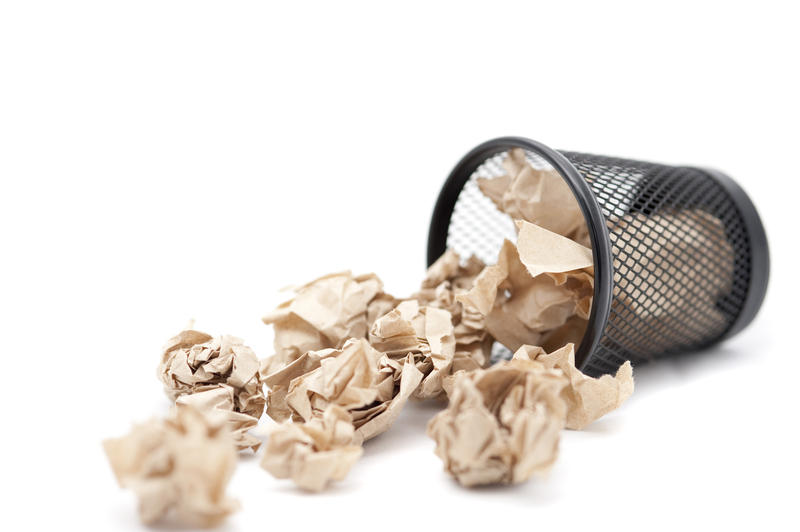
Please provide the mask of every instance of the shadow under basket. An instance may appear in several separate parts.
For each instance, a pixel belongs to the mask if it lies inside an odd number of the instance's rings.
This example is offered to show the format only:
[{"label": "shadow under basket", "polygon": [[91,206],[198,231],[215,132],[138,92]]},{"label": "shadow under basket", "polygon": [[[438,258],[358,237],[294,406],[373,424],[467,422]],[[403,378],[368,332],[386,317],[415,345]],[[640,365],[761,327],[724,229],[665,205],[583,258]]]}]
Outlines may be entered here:
[{"label": "shadow under basket", "polygon": [[595,275],[594,296],[586,330],[576,352],[576,366],[591,376],[615,372],[626,359],[636,364],[656,358],[700,350],[738,333],[753,320],[763,302],[769,278],[769,257],[767,239],[757,211],[745,192],[731,179],[718,171],[692,167],[664,165],[611,157],[553,150],[536,141],[517,137],[503,137],[483,143],[467,154],[453,169],[438,198],[430,225],[427,259],[429,266],[450,247],[463,257],[474,255],[488,263],[494,263],[504,239],[517,240],[514,222],[480,191],[476,179],[505,175],[501,163],[512,148],[523,148],[532,167],[555,170],[568,183],[586,220],[592,249]]}]

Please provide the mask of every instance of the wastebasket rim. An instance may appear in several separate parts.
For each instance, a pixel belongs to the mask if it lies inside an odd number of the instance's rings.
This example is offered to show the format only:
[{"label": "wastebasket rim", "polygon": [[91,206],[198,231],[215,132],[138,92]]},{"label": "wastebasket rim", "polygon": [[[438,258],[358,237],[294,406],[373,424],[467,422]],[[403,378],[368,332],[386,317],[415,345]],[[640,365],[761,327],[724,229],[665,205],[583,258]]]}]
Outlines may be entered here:
[{"label": "wastebasket rim", "polygon": [[770,274],[770,257],[768,241],[761,218],[752,201],[743,188],[725,173],[711,168],[694,168],[707,174],[719,184],[728,194],[738,210],[745,226],[749,242],[750,274],[745,301],[738,315],[727,331],[718,341],[722,341],[735,335],[751,323],[761,308],[767,292]]},{"label": "wastebasket rim", "polygon": [[508,136],[496,138],[480,144],[464,156],[454,167],[442,188],[436,203],[429,228],[427,261],[429,266],[446,251],[449,223],[460,192],[475,171],[490,157],[517,147],[533,152],[549,163],[566,181],[578,202],[587,224],[592,249],[594,270],[594,294],[586,330],[575,355],[576,367],[584,369],[601,338],[610,314],[613,286],[613,264],[609,233],[602,210],[589,185],[570,161],[559,152],[539,142],[523,137]]}]

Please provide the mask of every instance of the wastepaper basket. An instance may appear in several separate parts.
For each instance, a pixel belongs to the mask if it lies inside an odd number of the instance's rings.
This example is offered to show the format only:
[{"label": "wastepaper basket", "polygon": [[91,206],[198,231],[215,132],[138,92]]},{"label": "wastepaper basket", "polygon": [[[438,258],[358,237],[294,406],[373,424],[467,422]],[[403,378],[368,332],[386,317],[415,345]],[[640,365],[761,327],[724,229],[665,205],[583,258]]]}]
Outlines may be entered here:
[{"label": "wastepaper basket", "polygon": [[683,166],[672,166],[612,157],[555,150],[535,141],[517,137],[506,137],[488,141],[469,152],[453,169],[438,197],[429,231],[427,263],[431,264],[449,247],[464,257],[473,254],[488,262],[494,262],[504,238],[516,238],[514,222],[479,191],[476,178],[504,175],[501,162],[512,148],[522,148],[534,168],[549,168],[559,173],[571,188],[586,220],[593,253],[595,276],[594,297],[586,331],[576,353],[576,364],[589,375],[612,373],[627,359],[635,364],[660,357],[699,350],[738,333],[753,320],[765,296],[769,274],[769,252],[765,233],[756,209],[744,191],[732,179],[715,170]]}]

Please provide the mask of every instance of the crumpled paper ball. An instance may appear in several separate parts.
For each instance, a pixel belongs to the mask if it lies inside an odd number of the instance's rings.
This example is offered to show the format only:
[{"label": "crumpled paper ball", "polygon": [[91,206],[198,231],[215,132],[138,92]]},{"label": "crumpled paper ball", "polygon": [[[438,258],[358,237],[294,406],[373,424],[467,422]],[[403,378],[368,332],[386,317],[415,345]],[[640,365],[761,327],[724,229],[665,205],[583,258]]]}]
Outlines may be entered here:
[{"label": "crumpled paper ball", "polygon": [[196,526],[214,526],[237,508],[238,504],[224,493],[235,468],[237,456],[233,441],[227,429],[224,417],[207,415],[193,408],[180,408],[163,420],[153,420],[134,426],[130,433],[123,437],[105,440],[103,446],[119,485],[131,489],[139,497],[139,513],[143,523],[154,523],[172,511],[180,522]]},{"label": "crumpled paper ball", "polygon": [[241,339],[227,335],[216,338],[202,332],[190,329],[183,331],[169,340],[163,351],[158,371],[166,393],[173,401],[183,395],[209,390],[218,387],[230,387],[233,391],[234,410],[259,419],[264,410],[266,401],[259,371],[259,362],[253,350],[243,344]]},{"label": "crumpled paper ball", "polygon": [[428,433],[436,442],[435,452],[443,461],[445,470],[465,486],[500,483],[507,484],[521,483],[535,474],[545,475],[557,458],[560,431],[564,426],[567,408],[559,393],[568,383],[561,370],[547,368],[540,362],[520,360],[500,362],[487,369],[458,373],[454,379],[448,407],[433,418],[428,426]]},{"label": "crumpled paper ball", "polygon": [[303,423],[286,422],[275,428],[271,434],[265,449],[261,462],[262,467],[277,478],[291,478],[299,487],[311,491],[322,491],[330,482],[343,480],[352,466],[359,458],[363,451],[362,447],[354,443],[354,428],[350,416],[345,409],[335,405],[330,405],[323,414]]}]

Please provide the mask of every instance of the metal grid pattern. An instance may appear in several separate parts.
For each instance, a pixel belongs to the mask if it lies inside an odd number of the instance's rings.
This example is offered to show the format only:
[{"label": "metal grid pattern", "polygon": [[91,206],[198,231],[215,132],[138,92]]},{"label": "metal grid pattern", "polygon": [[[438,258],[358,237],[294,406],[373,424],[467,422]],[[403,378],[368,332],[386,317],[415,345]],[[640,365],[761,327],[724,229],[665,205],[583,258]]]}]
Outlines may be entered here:
[{"label": "metal grid pattern", "polygon": [[703,348],[720,338],[733,323],[743,308],[751,276],[750,247],[744,220],[729,195],[711,176],[699,169],[668,166],[606,157],[564,152],[566,156],[590,185],[607,220],[614,264],[614,282],[611,312],[602,337],[586,368],[590,373],[609,373],[629,359],[635,362]]},{"label": "metal grid pattern", "polygon": [[[569,152],[562,152],[588,182],[607,221],[613,258],[613,299],[609,319],[603,326],[600,341],[584,369],[589,374],[613,373],[626,359],[635,363],[676,353],[700,349],[719,339],[733,323],[743,308],[751,276],[750,246],[744,221],[730,196],[711,176],[699,169],[663,165]],[[506,154],[502,153],[489,159],[471,176],[458,197],[450,223],[447,244],[462,255],[475,254],[484,261],[494,262],[504,238],[515,239],[514,225],[508,216],[498,210],[477,188],[476,178],[504,175],[501,163]],[[529,160],[539,168],[547,164],[529,151]]]},{"label": "metal grid pattern", "polygon": [[496,207],[493,202],[480,191],[477,182],[477,178],[490,178],[504,175],[505,171],[501,165],[506,153],[488,159],[473,174],[461,190],[452,213],[448,229],[447,245],[462,257],[475,256],[487,264],[495,263],[504,239],[516,242],[516,230],[512,219]]},{"label": "metal grid pattern", "polygon": [[[451,216],[448,228],[447,247],[454,250],[462,257],[475,256],[488,264],[495,263],[504,240],[516,241],[516,230],[513,220],[506,214],[498,209],[491,200],[480,191],[477,182],[478,178],[492,178],[507,174],[501,164],[509,152],[503,152],[488,159],[472,174],[461,190]],[[552,169],[551,165],[532,152],[526,152],[528,162],[536,169]]]}]

